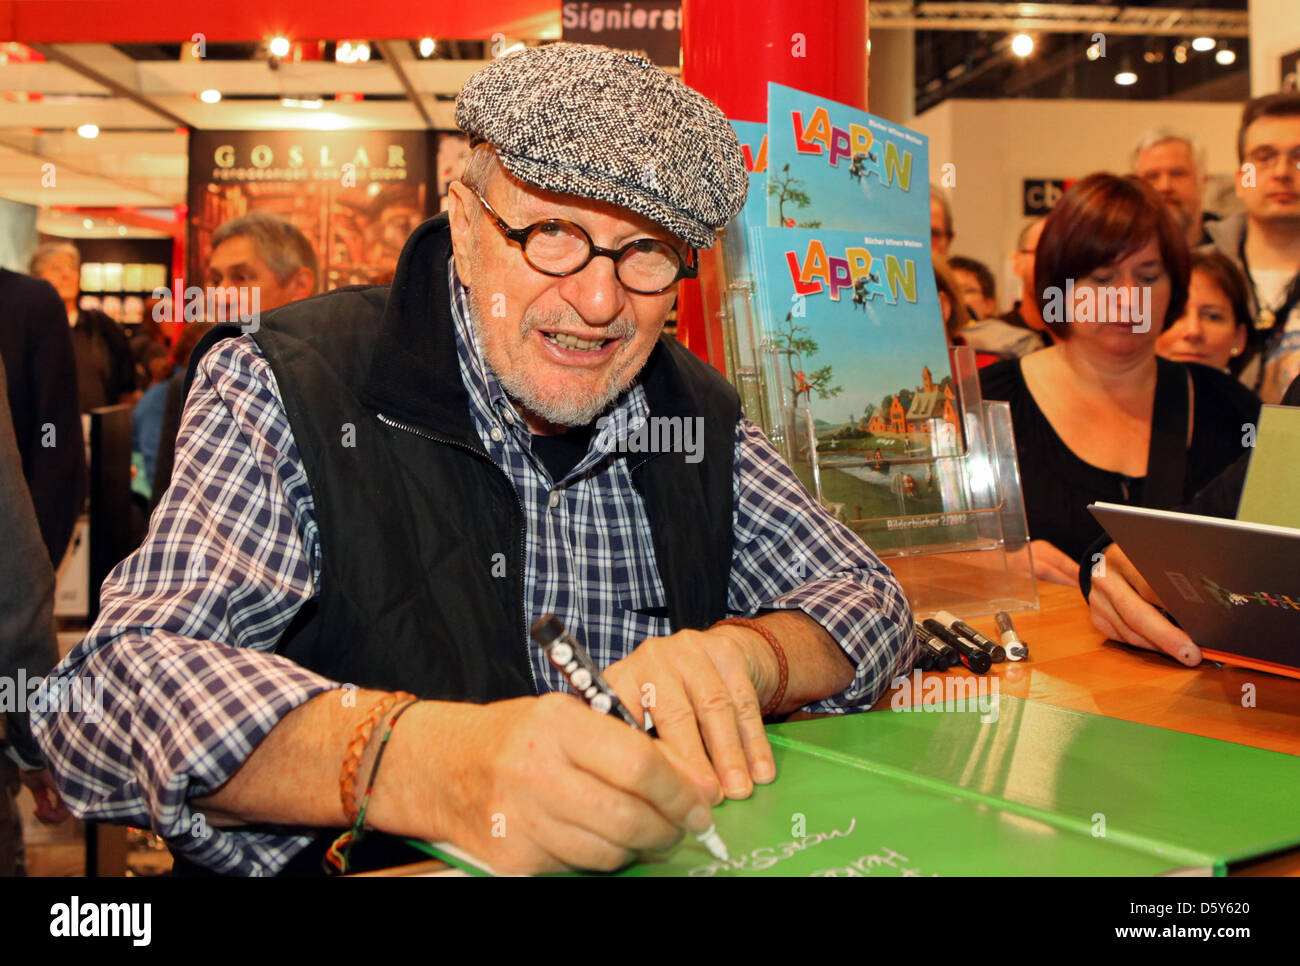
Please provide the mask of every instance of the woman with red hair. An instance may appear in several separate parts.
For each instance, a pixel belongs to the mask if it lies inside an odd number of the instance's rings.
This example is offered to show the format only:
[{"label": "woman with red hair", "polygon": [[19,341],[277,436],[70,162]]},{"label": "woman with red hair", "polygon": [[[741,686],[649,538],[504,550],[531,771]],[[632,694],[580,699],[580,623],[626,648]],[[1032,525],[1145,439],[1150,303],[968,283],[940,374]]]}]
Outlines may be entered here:
[{"label": "woman with red hair", "polygon": [[1242,453],[1243,425],[1257,420],[1259,401],[1231,377],[1203,366],[1189,366],[1156,356],[1156,340],[1181,314],[1188,295],[1189,255],[1184,236],[1153,189],[1135,178],[1096,173],[1074,183],[1049,214],[1036,250],[1034,296],[1055,342],[1051,347],[988,367],[980,372],[984,397],[1010,403],[1036,575],[1055,582],[1077,586],[1079,559],[1102,531],[1086,507],[1096,501],[1165,508],[1182,504]]}]

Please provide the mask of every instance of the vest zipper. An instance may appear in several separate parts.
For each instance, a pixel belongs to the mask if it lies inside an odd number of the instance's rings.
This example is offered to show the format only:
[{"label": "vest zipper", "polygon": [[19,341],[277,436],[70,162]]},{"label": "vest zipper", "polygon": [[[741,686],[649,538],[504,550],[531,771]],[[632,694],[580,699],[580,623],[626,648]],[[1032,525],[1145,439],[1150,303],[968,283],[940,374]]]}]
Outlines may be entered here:
[{"label": "vest zipper", "polygon": [[513,483],[508,474],[485,453],[456,440],[436,435],[419,427],[392,419],[381,412],[376,415],[381,423],[429,440],[460,448],[489,463],[505,477],[509,485],[519,511],[521,521],[519,571],[521,612],[521,621],[526,661],[532,682],[534,694],[539,694],[538,682],[532,660],[529,629],[527,625],[527,611],[525,574],[526,558],[526,513]]}]

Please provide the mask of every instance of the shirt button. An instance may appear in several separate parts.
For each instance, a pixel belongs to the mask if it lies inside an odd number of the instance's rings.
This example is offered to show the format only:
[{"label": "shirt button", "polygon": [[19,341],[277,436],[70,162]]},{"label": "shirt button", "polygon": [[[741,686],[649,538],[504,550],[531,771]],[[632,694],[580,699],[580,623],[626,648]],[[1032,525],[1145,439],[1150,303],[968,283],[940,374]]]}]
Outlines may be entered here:
[{"label": "shirt button", "polygon": [[490,436],[493,441],[500,442],[505,438],[503,432],[500,427],[493,425],[490,430]]},{"label": "shirt button", "polygon": [[560,490],[556,489],[551,491],[548,502],[550,508],[555,508],[559,505],[561,498]]},{"label": "shirt button", "polygon": [[507,425],[514,425],[514,416],[511,410],[507,406],[502,411],[502,415],[504,420]]}]

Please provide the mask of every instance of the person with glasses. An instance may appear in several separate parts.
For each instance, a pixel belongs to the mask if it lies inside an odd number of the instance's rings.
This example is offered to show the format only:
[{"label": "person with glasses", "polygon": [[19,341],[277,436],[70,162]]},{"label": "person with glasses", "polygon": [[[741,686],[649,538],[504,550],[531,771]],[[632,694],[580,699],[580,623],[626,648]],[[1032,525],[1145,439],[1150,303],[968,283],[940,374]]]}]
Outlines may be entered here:
[{"label": "person with glasses", "polygon": [[[391,286],[331,292],[274,310],[253,334],[217,329],[196,349],[173,477],[144,545],[105,581],[98,623],[51,676],[102,675],[108,682],[104,719],[92,730],[56,714],[32,721],[71,810],[87,819],[151,826],[168,840],[184,873],[271,874],[398,863],[402,836],[449,841],[499,871],[610,869],[711,826],[710,807],[777,778],[762,719],[803,710],[838,713],[866,710],[915,659],[911,607],[881,560],[805,491],[716,371],[661,331],[682,280],[744,203],[749,181],[737,139],[718,107],[636,53],[558,42],[500,57],[468,80],[457,100],[457,120],[475,147],[462,179],[451,184],[446,213],[422,224],[405,244]],[[567,679],[528,638],[531,623],[553,613],[581,640],[625,705],[657,731],[656,739],[575,699]]]},{"label": "person with glasses", "polygon": [[1239,366],[1239,378],[1266,403],[1277,403],[1300,371],[1300,92],[1284,92],[1256,98],[1246,104],[1238,134],[1239,167],[1235,190],[1245,210],[1205,226],[1214,246],[1241,269],[1246,279],[1249,312],[1252,320],[1251,335]]}]

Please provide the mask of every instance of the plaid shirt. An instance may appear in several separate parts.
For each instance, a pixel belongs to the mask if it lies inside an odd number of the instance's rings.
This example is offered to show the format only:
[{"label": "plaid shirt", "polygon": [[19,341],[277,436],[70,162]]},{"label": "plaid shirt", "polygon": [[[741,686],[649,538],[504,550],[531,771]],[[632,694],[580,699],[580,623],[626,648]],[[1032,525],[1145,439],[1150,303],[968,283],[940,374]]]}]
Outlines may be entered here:
[{"label": "plaid shirt", "polygon": [[[79,674],[105,679],[103,713],[32,713],[33,728],[72,811],[88,820],[151,827],[194,861],[225,874],[272,875],[311,840],[311,836],[209,827],[188,802],[223,785],[286,712],[338,685],[272,652],[300,607],[315,595],[322,563],[313,499],[272,370],[248,335],[218,345],[204,358],[184,411],[174,478],[141,547],[114,569],[102,587],[100,616],[88,635],[52,674],[46,689]],[[636,384],[616,402],[613,447],[596,433],[584,458],[558,482],[531,453],[531,435],[484,361],[472,335],[465,292],[449,268],[461,377],[469,393],[472,419],[487,452],[513,480],[527,517],[525,589],[530,622],[542,613],[555,612],[605,667],[630,653],[644,638],[671,633],[668,618],[644,613],[665,605],[648,518],[617,447],[649,413],[643,389]],[[847,712],[867,709],[914,657],[910,606],[892,575],[858,538],[818,507],[756,426],[743,417],[736,426],[733,503],[735,540],[727,604],[730,614],[749,615],[760,609],[800,609],[828,630],[857,669],[845,691],[807,706],[813,712]],[[539,692],[568,687],[539,648],[529,646]]]}]

